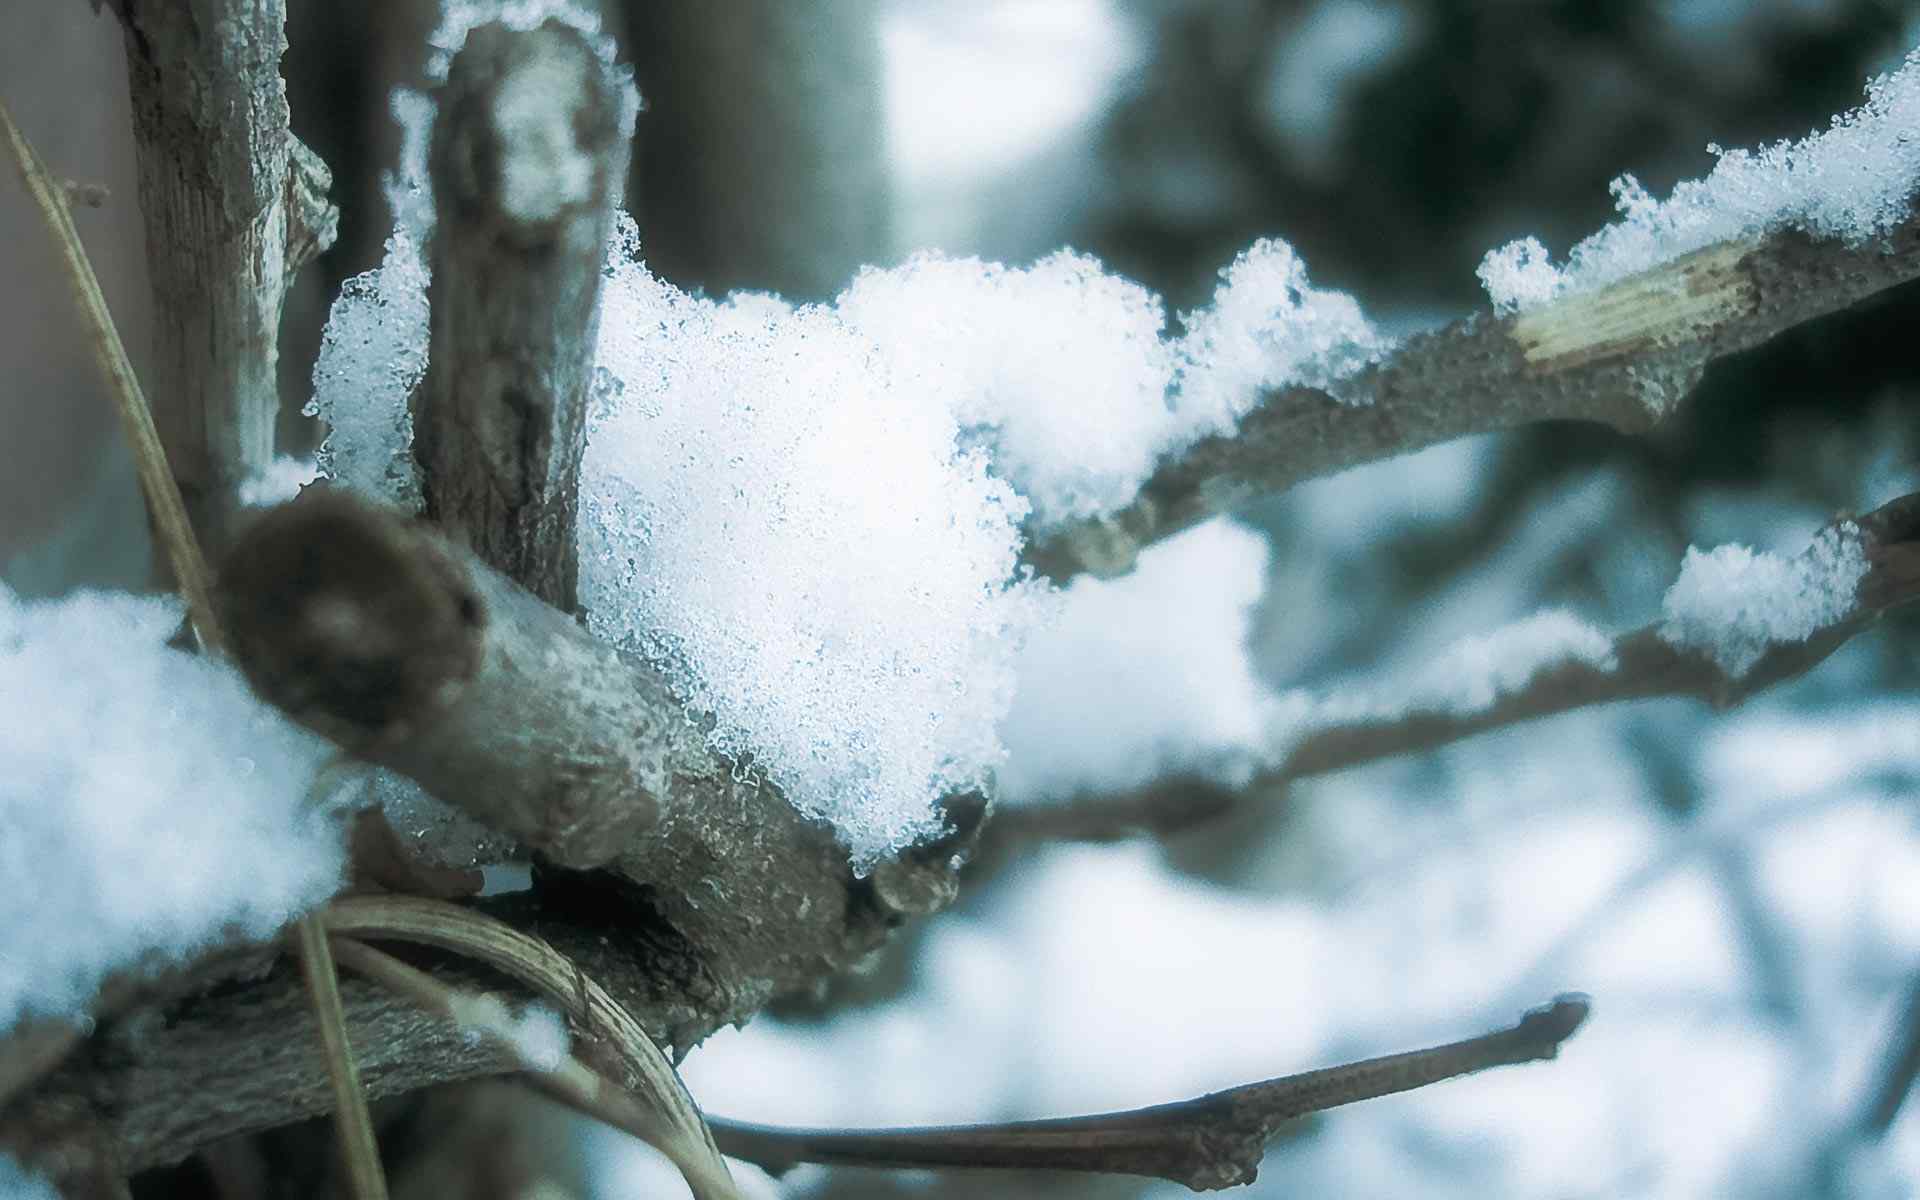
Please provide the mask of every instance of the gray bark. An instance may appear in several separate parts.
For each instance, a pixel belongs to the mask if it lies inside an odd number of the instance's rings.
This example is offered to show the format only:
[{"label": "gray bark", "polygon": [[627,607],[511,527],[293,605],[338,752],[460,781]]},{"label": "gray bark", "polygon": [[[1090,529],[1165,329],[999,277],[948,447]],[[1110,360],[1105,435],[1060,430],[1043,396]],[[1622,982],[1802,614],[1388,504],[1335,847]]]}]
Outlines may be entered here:
[{"label": "gray bark", "polygon": [[441,90],[430,160],[437,208],[431,298],[431,366],[414,400],[416,443],[429,515],[473,546],[482,559],[563,610],[575,607],[577,485],[598,320],[604,254],[627,164],[625,91],[578,32],[552,21],[541,29],[519,32],[495,24],[474,29]]},{"label": "gray bark", "polygon": [[145,220],[155,319],[153,371],[149,392],[163,444],[203,541],[220,545],[238,508],[238,487],[271,462],[278,407],[277,348],[281,307],[294,273],[334,239],[338,214],[325,198],[331,180],[324,164],[291,136],[279,62],[285,49],[283,0],[128,0],[122,5],[139,177],[139,197]]}]

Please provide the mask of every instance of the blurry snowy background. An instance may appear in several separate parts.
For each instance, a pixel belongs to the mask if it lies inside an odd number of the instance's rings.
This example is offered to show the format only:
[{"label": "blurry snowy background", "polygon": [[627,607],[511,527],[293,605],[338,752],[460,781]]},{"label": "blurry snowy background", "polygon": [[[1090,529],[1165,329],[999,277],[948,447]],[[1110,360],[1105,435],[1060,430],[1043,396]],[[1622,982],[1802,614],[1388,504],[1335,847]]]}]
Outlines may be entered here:
[{"label": "blurry snowy background", "polygon": [[[1217,819],[1157,842],[994,845],[955,911],[905,935],[868,970],[708,1041],[683,1068],[704,1107],[740,1119],[815,1125],[980,1121],[1131,1107],[1492,1028],[1569,987],[1593,993],[1596,1015],[1560,1059],[1333,1113],[1272,1148],[1250,1196],[1905,1196],[1920,1191],[1920,1104],[1876,1143],[1857,1130],[1920,975],[1920,625],[1911,614],[1853,642],[1810,675],[1724,716],[1675,700],[1577,713],[1426,754],[1234,799]],[[1751,145],[1820,128],[1920,39],[1920,7],[1883,1],[1365,4],[1357,0],[891,0],[844,11],[875,22],[890,187],[883,255],[929,247],[1021,263],[1067,244],[1191,309],[1211,294],[1216,271],[1262,234],[1291,240],[1321,285],[1349,290],[1388,331],[1419,330],[1485,303],[1473,270],[1489,248],[1532,233],[1558,253],[1614,215],[1607,182],[1630,170],[1656,195],[1712,166],[1706,144]],[[1021,728],[1094,743],[1156,703],[1202,738],[1257,687],[1389,687],[1454,642],[1556,606],[1612,631],[1653,622],[1687,546],[1734,542],[1792,554],[1830,518],[1920,488],[1920,405],[1912,340],[1920,299],[1909,287],[1715,367],[1681,415],[1645,439],[1566,424],[1453,444],[1306,486],[1150,553],[1128,582],[1136,627],[1113,632],[1149,668],[1115,679],[1049,678],[1046,706],[1009,724],[1017,772]],[[143,579],[146,552],[131,474],[23,199],[0,189],[0,354],[7,435],[0,439],[0,578],[27,595]],[[288,310],[286,446],[299,451],[316,437],[298,414],[327,299],[376,259],[389,224],[376,178],[394,150],[384,94],[412,76],[431,5],[295,2],[286,67],[296,129],[334,168],[344,236]],[[117,27],[73,2],[6,16],[0,85],[46,156],[115,193],[82,223],[138,356],[145,299]],[[1180,1189],[1121,1180],[808,1170],[782,1183],[783,1196],[1160,1196]],[[587,1133],[589,1196],[677,1195],[667,1172],[622,1138]],[[774,286],[735,269],[684,285]]]}]

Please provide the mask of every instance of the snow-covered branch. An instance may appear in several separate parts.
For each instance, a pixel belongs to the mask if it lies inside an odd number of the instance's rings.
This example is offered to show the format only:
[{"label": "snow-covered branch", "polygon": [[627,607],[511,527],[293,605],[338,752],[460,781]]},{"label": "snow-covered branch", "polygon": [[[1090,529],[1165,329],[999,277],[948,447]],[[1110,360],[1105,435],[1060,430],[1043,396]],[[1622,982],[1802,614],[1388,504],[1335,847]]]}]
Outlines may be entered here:
[{"label": "snow-covered branch", "polygon": [[1040,572],[1061,580],[1085,572],[1105,577],[1128,572],[1141,550],[1188,528],[1308,479],[1459,437],[1558,419],[1597,422],[1630,433],[1642,432],[1673,411],[1712,362],[1920,276],[1920,218],[1910,218],[1882,238],[1861,245],[1785,229],[1708,246],[1592,292],[1575,293],[1512,316],[1477,314],[1410,341],[1342,386],[1339,402],[1317,387],[1271,391],[1231,432],[1208,437],[1160,463],[1131,503],[1113,513],[1077,521],[1034,542],[1025,556]]},{"label": "snow-covered branch", "polygon": [[334,241],[338,214],[326,197],[332,180],[325,164],[292,135],[279,61],[286,48],[284,2],[128,0],[122,5],[139,181],[156,322],[150,395],[164,446],[202,538],[215,548],[225,541],[243,484],[271,466],[279,401],[277,344],[282,305],[297,270]]},{"label": "snow-covered branch", "polygon": [[[1619,636],[1599,652],[1569,654],[1534,671],[1516,688],[1491,688],[1486,704],[1430,705],[1418,702],[1342,715],[1339,700],[1311,706],[1301,730],[1286,743],[1285,751],[1241,788],[1188,777],[1165,778],[1124,794],[1085,795],[1060,804],[1031,804],[1001,810],[988,832],[994,842],[1024,839],[1106,840],[1139,831],[1170,833],[1220,816],[1244,794],[1256,794],[1294,780],[1445,745],[1477,734],[1608,702],[1684,696],[1725,709],[1810,670],[1890,609],[1920,600],[1920,494],[1912,494],[1831,527],[1793,560],[1779,560],[1778,580],[1733,577],[1704,582],[1685,573],[1670,596],[1667,620]],[[1845,539],[1864,574],[1833,562],[1838,539]],[[1717,555],[1697,555],[1694,562],[1713,563]]]}]

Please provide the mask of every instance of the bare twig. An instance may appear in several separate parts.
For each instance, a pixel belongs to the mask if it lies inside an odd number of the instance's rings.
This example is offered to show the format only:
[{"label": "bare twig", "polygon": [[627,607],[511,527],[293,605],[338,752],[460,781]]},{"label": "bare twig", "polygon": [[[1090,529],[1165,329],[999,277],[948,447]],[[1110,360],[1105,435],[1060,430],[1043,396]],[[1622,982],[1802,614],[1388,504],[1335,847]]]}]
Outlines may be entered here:
[{"label": "bare twig", "polygon": [[238,505],[238,486],[270,465],[278,407],[277,340],[282,305],[297,270],[334,240],[338,214],[326,199],[331,180],[325,165],[291,135],[279,61],[285,49],[285,0],[127,0],[117,6],[124,20],[136,152],[156,317],[154,394],[157,423],[197,528],[214,547],[223,546]]},{"label": "bare twig", "polygon": [[[738,1192],[703,1126],[691,1137],[674,1117],[600,1076],[577,1057],[569,1053],[553,1064],[523,1063],[531,1082],[561,1102],[647,1142],[669,1158],[681,1170],[696,1200],[737,1200]],[[333,937],[334,954],[350,969],[375,980],[426,1009],[469,1030],[478,1030],[511,1051],[514,1047],[513,1030],[493,1017],[493,1010],[473,995],[450,987],[430,975],[351,938]]]},{"label": "bare twig", "polygon": [[1586,1019],[1590,1006],[1584,997],[1569,995],[1528,1013],[1512,1028],[1449,1044],[1255,1083],[1185,1101],[1102,1115],[995,1125],[862,1131],[790,1129],[714,1120],[715,1133],[724,1151],[778,1173],[800,1162],[893,1167],[977,1167],[1091,1171],[1163,1178],[1200,1192],[1252,1183],[1267,1142],[1288,1122],[1311,1113],[1414,1089],[1492,1067],[1551,1059]]},{"label": "bare twig", "polygon": [[303,919],[294,926],[298,954],[323,1044],[335,1101],[335,1119],[340,1151],[354,1200],[385,1200],[387,1190],[366,1102],[347,1040],[338,983],[327,935],[318,920]]},{"label": "bare twig", "polygon": [[428,514],[471,545],[481,559],[563,611],[575,608],[577,480],[584,440],[605,250],[627,166],[628,94],[579,32],[557,21],[520,32],[493,23],[472,30],[439,94],[430,163],[438,214],[433,243],[430,367],[415,399],[415,457],[420,461]]},{"label": "bare twig", "polygon": [[1282,763],[1261,773],[1240,793],[1188,779],[1163,781],[1128,794],[1084,796],[1055,805],[1022,806],[997,813],[988,835],[996,839],[1109,840],[1136,832],[1170,833],[1226,813],[1240,794],[1258,794],[1298,779],[1450,744],[1481,733],[1582,708],[1657,697],[1688,697],[1726,709],[1817,666],[1847,641],[1873,625],[1883,613],[1920,599],[1920,494],[1913,493],[1851,521],[1860,528],[1870,565],[1848,616],[1800,643],[1775,643],[1749,671],[1733,676],[1705,652],[1668,643],[1656,625],[1619,636],[1614,642],[1611,668],[1577,660],[1541,670],[1522,687],[1473,712],[1413,711],[1320,724],[1295,742]]},{"label": "bare twig", "polygon": [[1595,293],[1571,296],[1540,310],[1505,319],[1479,314],[1410,341],[1390,358],[1353,379],[1339,403],[1322,391],[1297,389],[1270,395],[1231,434],[1207,438],[1162,464],[1132,503],[1117,513],[1071,526],[1030,546],[1026,560],[1059,580],[1084,571],[1108,577],[1128,572],[1141,549],[1216,515],[1310,478],[1455,438],[1560,418],[1598,422],[1629,432],[1642,432],[1670,412],[1694,385],[1708,363],[1759,344],[1789,328],[1848,306],[1920,274],[1920,218],[1902,225],[1886,242],[1855,248],[1790,232],[1712,246]]}]

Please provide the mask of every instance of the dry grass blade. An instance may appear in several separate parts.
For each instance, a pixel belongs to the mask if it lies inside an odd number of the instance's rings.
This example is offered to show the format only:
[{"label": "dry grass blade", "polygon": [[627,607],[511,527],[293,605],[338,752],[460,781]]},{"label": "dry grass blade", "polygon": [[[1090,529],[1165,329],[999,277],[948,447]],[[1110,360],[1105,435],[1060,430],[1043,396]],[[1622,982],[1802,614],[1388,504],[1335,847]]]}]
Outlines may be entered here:
[{"label": "dry grass blade", "polygon": [[445,985],[430,975],[351,938],[335,937],[332,946],[340,961],[353,970],[410,999],[419,1006],[495,1040],[520,1058],[531,1082],[550,1095],[581,1112],[642,1139],[668,1157],[682,1172],[696,1200],[740,1200],[724,1164],[716,1157],[708,1164],[697,1152],[691,1153],[679,1130],[659,1108],[603,1078],[574,1055],[566,1054],[557,1061],[530,1062],[520,1049],[513,1025],[499,1006],[487,1003],[487,997]]},{"label": "dry grass blade", "polygon": [[538,938],[492,918],[449,903],[415,897],[377,896],[345,898],[332,904],[322,917],[331,933],[357,938],[395,940],[431,946],[480,961],[528,986],[564,1012],[617,1058],[627,1078],[619,1082],[648,1106],[671,1133],[670,1148],[662,1148],[692,1181],[714,1190],[724,1180],[729,1191],[710,1190],[702,1195],[730,1195],[731,1181],[710,1129],[666,1057],[622,1004],[560,952]]},{"label": "dry grass blade", "polygon": [[[63,183],[51,173],[20,130],[5,105],[0,102],[0,122],[24,184],[43,217],[87,325],[96,358],[110,386],[152,518],[188,607],[190,622],[201,646],[210,654],[221,654],[224,646],[211,600],[211,573],[192,528],[178,484],[164,453],[149,407],[70,214]],[[386,1193],[372,1138],[371,1124],[347,1048],[335,977],[322,930],[310,916],[299,923],[297,938],[339,1105],[336,1118],[359,1200],[382,1200]]]},{"label": "dry grass blade", "polygon": [[113,394],[123,429],[131,447],[140,483],[157,531],[188,606],[193,627],[203,647],[217,652],[220,642],[211,604],[210,572],[190,525],[182,495],[166,458],[150,410],[71,217],[62,182],[51,173],[16,124],[4,103],[0,103],[0,122],[24,184],[43,217],[87,326],[95,355]]}]

